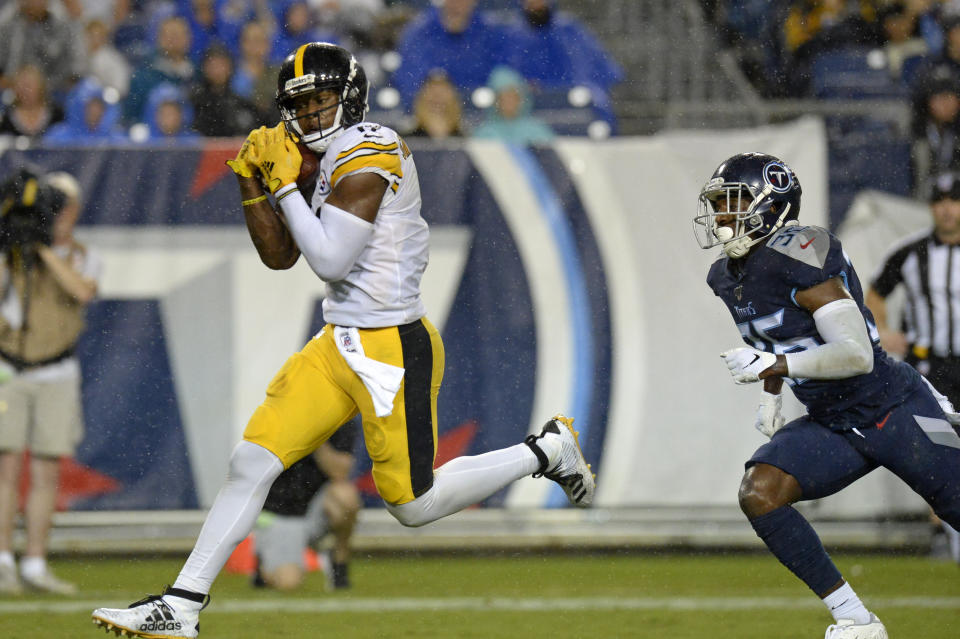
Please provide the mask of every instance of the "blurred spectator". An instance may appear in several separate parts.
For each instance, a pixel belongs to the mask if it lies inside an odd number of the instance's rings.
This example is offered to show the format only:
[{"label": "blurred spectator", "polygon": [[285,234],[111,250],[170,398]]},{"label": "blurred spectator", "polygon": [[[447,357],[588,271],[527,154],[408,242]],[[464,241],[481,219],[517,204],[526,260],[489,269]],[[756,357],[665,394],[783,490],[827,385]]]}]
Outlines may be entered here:
[{"label": "blurred spectator", "polygon": [[[178,15],[182,16],[188,22],[192,36],[191,40],[190,57],[195,64],[199,64],[208,48],[215,43],[227,44],[228,40],[220,30],[217,20],[216,9],[214,0],[179,0]],[[232,44],[236,45],[236,39]]]},{"label": "blurred spectator", "polygon": [[556,0],[519,0],[521,9],[509,24],[507,41],[510,45],[511,54],[509,63],[529,81],[540,86],[568,88],[577,85],[597,86],[607,93],[613,85],[624,80],[624,71],[605,49],[573,15],[556,9]]},{"label": "blurred spectator", "polygon": [[920,35],[918,20],[918,16],[905,2],[895,1],[881,8],[878,13],[878,22],[882,30],[885,41],[883,49],[891,76],[897,80],[901,80],[901,73],[904,63],[907,59],[925,55],[928,51],[927,43]]},{"label": "blurred spectator", "polygon": [[215,44],[208,49],[202,62],[200,80],[191,88],[190,99],[195,115],[193,128],[202,135],[210,137],[227,137],[244,135],[257,126],[258,120],[253,106],[231,90],[231,80],[233,73],[233,60],[229,51],[224,46]]},{"label": "blurred spectator", "polygon": [[188,21],[192,35],[191,58],[195,63],[199,63],[207,49],[214,44],[226,46],[234,55],[238,54],[240,35],[245,22],[254,17],[253,8],[249,2],[233,2],[222,0],[177,0],[177,13]]},{"label": "blurred spectator", "polygon": [[784,24],[784,35],[787,49],[797,56],[810,57],[818,52],[832,48],[854,44],[876,44],[879,36],[876,24],[877,3],[870,0],[796,0],[791,7]]},{"label": "blurred spectator", "polygon": [[88,58],[88,75],[94,77],[105,87],[113,87],[121,97],[126,96],[129,91],[132,70],[126,59],[111,43],[111,33],[107,24],[100,20],[96,19],[87,23],[85,30]]},{"label": "blurred spectator", "polygon": [[476,8],[477,0],[442,0],[441,4],[425,10],[406,27],[400,39],[398,50],[401,57],[401,64],[392,77],[392,83],[400,92],[404,105],[409,109],[416,94],[432,70],[443,69],[460,92],[467,96],[476,88],[483,85],[496,65],[508,63],[504,28],[494,23]]},{"label": "blurred spectator", "polygon": [[783,34],[790,71],[788,75],[792,84],[786,89],[797,96],[807,94],[810,80],[810,64],[818,54],[834,49],[852,46],[881,46],[884,41],[881,30],[876,20],[877,14],[876,3],[872,0],[795,0],[788,13],[783,26]]},{"label": "blurred spectator", "polygon": [[192,35],[187,21],[181,17],[172,16],[163,20],[158,31],[156,49],[153,59],[146,65],[135,70],[131,80],[129,93],[124,104],[124,115],[131,123],[145,118],[144,109],[147,97],[153,88],[163,83],[186,85],[192,82],[195,76],[195,68],[189,57]]},{"label": "blurred spectator", "polygon": [[127,141],[127,137],[119,124],[121,112],[115,90],[105,89],[95,79],[87,78],[77,83],[68,95],[66,102],[66,117],[64,121],[51,127],[44,139],[48,144],[71,145],[109,144]]},{"label": "blurred spectator", "polygon": [[251,103],[257,111],[257,120],[264,124],[278,123],[280,117],[275,100],[279,67],[269,62],[271,43],[267,29],[261,21],[251,21],[244,26],[240,42],[240,58],[234,73],[231,83],[234,92]]},{"label": "blurred spectator", "polygon": [[148,97],[144,112],[144,119],[148,129],[147,142],[163,141],[171,142],[195,139],[200,136],[191,128],[193,120],[193,109],[185,97],[182,87],[167,83],[163,83],[153,88]]},{"label": "blurred spectator", "polygon": [[49,100],[46,87],[46,81],[42,71],[35,65],[29,64],[20,68],[13,77],[13,103],[3,114],[0,120],[0,134],[22,136],[36,138],[44,134],[50,126],[64,119],[63,109]]},{"label": "blurred spectator", "polygon": [[46,78],[48,89],[53,93],[65,91],[84,71],[86,61],[85,48],[78,32],[70,22],[58,17],[48,10],[48,0],[18,0],[18,10],[0,24],[0,86],[9,86],[11,74],[25,64],[38,64]]},{"label": "blurred spectator", "polygon": [[[62,0],[66,13],[75,21],[81,24],[87,24],[94,20],[103,22],[110,29],[125,22],[130,15],[131,7],[131,0]],[[133,0],[137,4],[142,4],[136,0]]]},{"label": "blurred spectator", "polygon": [[348,48],[357,55],[357,49],[367,49],[371,48],[370,35],[374,28],[378,17],[385,9],[384,0],[308,0],[308,5],[316,19],[319,27],[328,31],[342,35],[350,40]]},{"label": "blurred spectator", "polygon": [[942,10],[945,3],[941,0],[905,0],[906,7],[909,12],[916,16],[918,33],[927,45],[928,54],[939,55],[942,51],[944,44],[944,34],[941,22],[943,17]]},{"label": "blurred spectator", "polygon": [[915,114],[914,131],[914,139],[912,149],[914,189],[918,197],[927,198],[930,193],[930,177],[946,172],[960,169],[960,81],[944,67],[940,74],[928,79],[919,98],[924,110]]},{"label": "blurred spectator", "polygon": [[942,23],[944,42],[943,48],[939,55],[933,55],[924,60],[917,70],[911,84],[914,95],[914,109],[923,111],[922,101],[918,101],[919,96],[924,92],[924,88],[932,79],[942,75],[946,72],[951,73],[955,78],[960,78],[960,16],[949,16],[943,18]]},{"label": "blurred spectator", "polygon": [[273,36],[273,45],[270,58],[272,62],[279,64],[284,58],[303,44],[316,41],[322,41],[339,44],[341,39],[333,32],[320,29],[317,25],[305,0],[279,0],[271,4],[277,19],[277,29]]},{"label": "blurred spectator", "polygon": [[790,6],[790,0],[703,0],[707,17],[716,25],[724,45],[731,47],[731,51],[749,81],[765,97],[778,97],[782,94],[783,74],[782,69],[783,57],[782,26]]},{"label": "blurred spectator", "polygon": [[495,92],[496,98],[493,106],[488,109],[487,118],[474,132],[473,136],[479,138],[494,138],[520,145],[547,142],[555,137],[554,133],[545,122],[531,114],[533,105],[530,97],[528,84],[520,74],[511,68],[502,66],[495,69],[489,79],[488,86]]},{"label": "blurred spectator", "polygon": [[464,135],[462,124],[462,98],[443,72],[435,72],[430,75],[416,96],[413,109],[414,127],[407,135],[414,136],[424,136],[434,139],[443,139]]},{"label": "blurred spectator", "polygon": [[[381,56],[385,52],[394,50],[394,46],[382,47],[379,30],[382,18],[386,13],[385,0],[306,0],[318,27],[325,32],[337,34],[340,44],[352,52],[364,68],[368,80],[373,87],[385,84],[385,72],[381,65]],[[395,31],[396,35],[402,28],[402,24]]]}]

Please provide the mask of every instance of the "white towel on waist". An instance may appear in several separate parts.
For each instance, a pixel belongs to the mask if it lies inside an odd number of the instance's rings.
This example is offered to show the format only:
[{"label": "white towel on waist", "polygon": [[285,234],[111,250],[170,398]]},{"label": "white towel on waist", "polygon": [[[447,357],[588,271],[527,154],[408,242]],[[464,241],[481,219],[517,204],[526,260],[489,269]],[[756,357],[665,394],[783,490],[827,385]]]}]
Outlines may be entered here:
[{"label": "white towel on waist", "polygon": [[334,330],[334,338],[339,351],[350,368],[358,375],[371,396],[377,417],[389,416],[392,412],[394,400],[403,380],[404,368],[391,365],[365,357],[357,328],[336,326]]}]

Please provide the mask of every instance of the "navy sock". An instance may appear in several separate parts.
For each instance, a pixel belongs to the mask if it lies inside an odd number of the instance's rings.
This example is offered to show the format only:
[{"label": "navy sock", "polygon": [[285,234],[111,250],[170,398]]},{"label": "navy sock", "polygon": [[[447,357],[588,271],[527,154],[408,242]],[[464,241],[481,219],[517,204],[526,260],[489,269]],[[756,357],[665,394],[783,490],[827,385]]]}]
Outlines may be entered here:
[{"label": "navy sock", "polygon": [[755,531],[779,561],[799,578],[821,598],[843,578],[825,550],[817,534],[803,516],[791,506],[783,506],[750,521]]}]

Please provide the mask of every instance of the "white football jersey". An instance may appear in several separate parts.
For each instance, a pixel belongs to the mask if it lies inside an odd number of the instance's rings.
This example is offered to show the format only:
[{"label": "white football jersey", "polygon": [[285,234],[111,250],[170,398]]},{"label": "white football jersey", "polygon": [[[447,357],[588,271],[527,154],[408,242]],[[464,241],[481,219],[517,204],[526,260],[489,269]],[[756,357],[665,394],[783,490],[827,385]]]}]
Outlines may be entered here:
[{"label": "white football jersey", "polygon": [[379,124],[363,122],[348,128],[330,144],[320,161],[316,185],[311,204],[313,210],[322,212],[321,206],[340,179],[353,174],[372,172],[384,178],[389,184],[383,197],[370,240],[344,279],[327,283],[323,311],[325,321],[336,325],[369,328],[393,326],[409,323],[426,315],[420,291],[420,280],[428,262],[429,230],[421,215],[421,197],[416,167],[409,148],[395,131]]}]

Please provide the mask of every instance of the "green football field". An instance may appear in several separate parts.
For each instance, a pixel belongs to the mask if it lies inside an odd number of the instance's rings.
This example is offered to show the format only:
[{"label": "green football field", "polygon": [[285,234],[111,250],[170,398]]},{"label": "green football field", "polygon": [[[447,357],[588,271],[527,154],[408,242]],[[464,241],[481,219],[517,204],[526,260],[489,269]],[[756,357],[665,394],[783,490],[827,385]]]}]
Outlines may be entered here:
[{"label": "green football field", "polygon": [[[347,593],[325,594],[322,575],[313,572],[303,590],[287,595],[250,588],[245,577],[224,574],[215,585],[212,604],[201,616],[202,639],[289,637],[381,638],[614,638],[627,637],[679,639],[768,637],[780,639],[820,639],[831,619],[823,605],[768,554],[690,554],[518,555],[506,554],[486,557],[447,557],[357,558],[352,565],[353,588]],[[74,597],[24,595],[0,599],[0,638],[9,639],[112,637],[90,623],[90,611],[97,606],[121,606],[156,590],[174,578],[181,562],[176,559],[75,559],[55,561],[57,573],[80,584],[82,592]],[[835,554],[838,565],[864,600],[885,622],[892,639],[956,639],[960,634],[960,567],[924,557]]]}]

